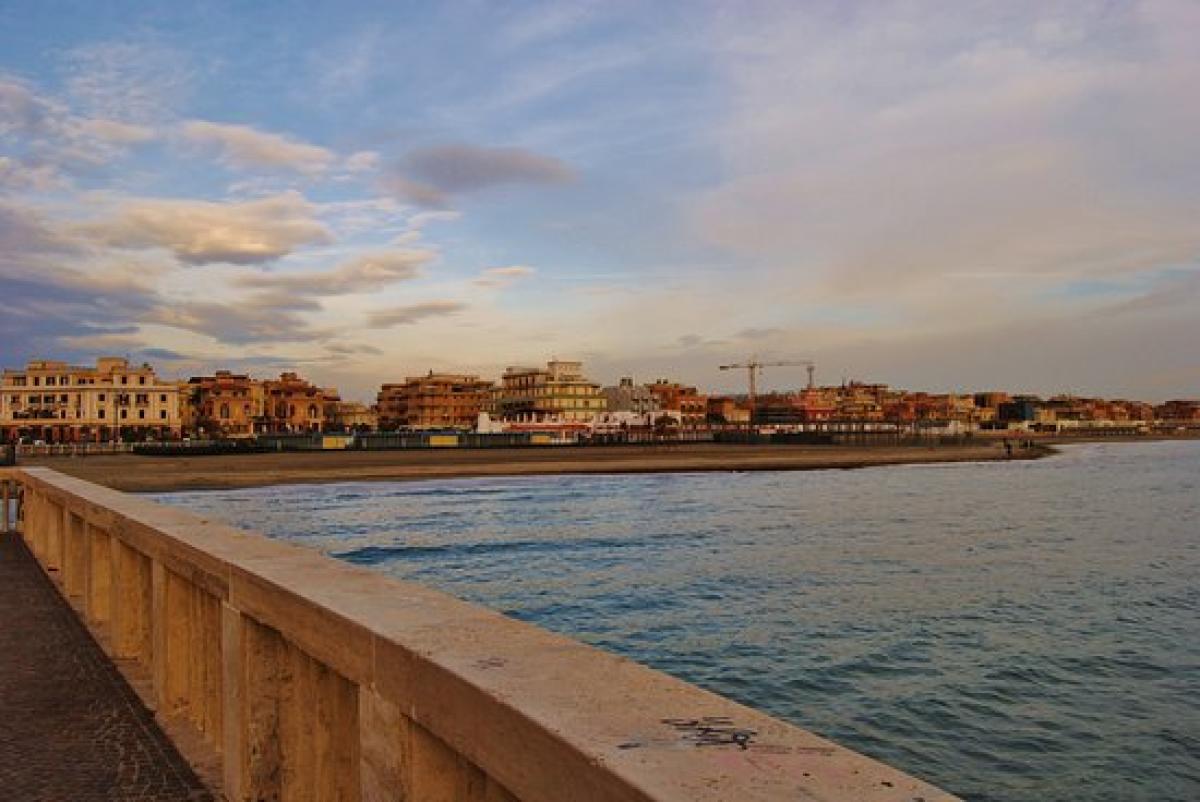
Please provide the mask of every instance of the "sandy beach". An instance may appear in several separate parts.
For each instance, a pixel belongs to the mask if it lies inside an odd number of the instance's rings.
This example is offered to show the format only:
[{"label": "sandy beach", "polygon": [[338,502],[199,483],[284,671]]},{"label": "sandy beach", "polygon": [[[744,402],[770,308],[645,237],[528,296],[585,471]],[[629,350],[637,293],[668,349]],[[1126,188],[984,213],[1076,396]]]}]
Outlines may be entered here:
[{"label": "sandy beach", "polygon": [[[281,453],[183,457],[155,457],[130,455],[32,458],[21,461],[25,465],[41,465],[126,492],[153,492],[347,481],[391,481],[510,475],[845,469],[902,464],[1002,460],[1007,458],[1001,444],[986,442],[963,446],[911,447],[855,446],[688,444],[608,447],[545,447],[516,449],[289,452]],[[1045,448],[1014,452],[1013,458],[1036,458],[1049,452]]]}]

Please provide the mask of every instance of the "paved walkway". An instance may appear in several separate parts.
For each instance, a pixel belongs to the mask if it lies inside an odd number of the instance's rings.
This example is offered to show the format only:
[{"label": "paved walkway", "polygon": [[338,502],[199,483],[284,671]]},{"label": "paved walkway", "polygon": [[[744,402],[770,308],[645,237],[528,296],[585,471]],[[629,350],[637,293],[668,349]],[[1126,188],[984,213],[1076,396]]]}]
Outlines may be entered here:
[{"label": "paved walkway", "polygon": [[17,536],[0,534],[0,800],[90,802],[94,800],[212,800],[194,773],[163,734],[148,711],[38,566]]}]

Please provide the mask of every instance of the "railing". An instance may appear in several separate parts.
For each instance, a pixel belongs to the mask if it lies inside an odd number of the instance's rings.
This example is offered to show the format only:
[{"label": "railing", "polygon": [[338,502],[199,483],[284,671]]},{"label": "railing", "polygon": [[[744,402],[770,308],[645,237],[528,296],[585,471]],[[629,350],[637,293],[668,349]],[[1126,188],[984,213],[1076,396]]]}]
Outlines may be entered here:
[{"label": "railing", "polygon": [[402,800],[474,802],[588,802],[592,800],[940,800],[952,798],[928,784],[781,721],[614,655],[425,588],[327,558],[313,551],[207,521],[191,514],[40,468],[0,469],[5,498],[20,498],[20,529],[31,550],[118,663],[152,677],[150,702],[163,720],[196,734],[218,758],[226,798],[241,800]]}]

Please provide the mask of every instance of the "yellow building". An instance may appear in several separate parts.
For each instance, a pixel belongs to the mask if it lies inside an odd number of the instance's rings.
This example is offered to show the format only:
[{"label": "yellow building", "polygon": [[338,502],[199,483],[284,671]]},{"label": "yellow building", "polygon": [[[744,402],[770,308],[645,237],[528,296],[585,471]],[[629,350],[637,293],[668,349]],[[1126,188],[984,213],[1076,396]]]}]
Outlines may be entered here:
[{"label": "yellow building", "polygon": [[587,423],[606,410],[607,403],[599,385],[587,379],[582,372],[582,362],[551,360],[546,368],[510,367],[504,372],[496,411],[504,420],[520,423]]},{"label": "yellow building", "polygon": [[0,385],[0,431],[4,440],[13,441],[23,438],[33,441],[54,442],[96,442],[173,438],[181,435],[180,387],[177,383],[159,380],[150,364],[133,366],[124,358],[102,357],[94,367],[73,366],[64,362],[44,360],[30,361],[23,370],[5,370]]}]

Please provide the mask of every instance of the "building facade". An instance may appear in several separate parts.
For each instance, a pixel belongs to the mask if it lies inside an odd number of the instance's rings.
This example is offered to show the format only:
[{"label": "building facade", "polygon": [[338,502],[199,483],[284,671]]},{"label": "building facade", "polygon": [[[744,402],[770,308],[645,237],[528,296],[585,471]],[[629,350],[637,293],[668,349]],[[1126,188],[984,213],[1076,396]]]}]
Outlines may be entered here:
[{"label": "building facade", "polygon": [[582,363],[577,361],[551,360],[544,369],[528,367],[508,367],[502,378],[499,396],[495,404],[497,414],[505,420],[517,423],[588,423],[606,410],[607,403],[599,385],[587,379],[582,370]]},{"label": "building facade", "polygon": [[747,426],[750,422],[750,415],[749,408],[730,397],[718,396],[709,396],[707,403],[707,414],[709,425],[722,427],[733,426]]},{"label": "building facade", "polygon": [[132,365],[125,358],[101,357],[94,367],[74,366],[64,362],[44,360],[30,361],[24,369],[5,370],[0,381],[0,427],[4,441],[13,442],[24,439],[32,442],[61,443],[155,440],[178,438],[182,434],[180,386],[160,379],[148,364]]},{"label": "building facade", "polygon": [[647,385],[635,385],[632,377],[622,377],[618,385],[603,388],[602,392],[606,401],[606,411],[611,412],[626,412],[641,416],[652,415],[660,410],[660,399]]},{"label": "building facade", "polygon": [[697,428],[706,426],[708,414],[707,395],[702,394],[694,387],[661,379],[647,386],[649,391],[658,398],[658,404],[661,411],[674,413],[683,428]]},{"label": "building facade", "polygon": [[244,374],[234,374],[229,371],[217,371],[214,375],[193,377],[187,382],[188,391],[186,402],[191,408],[191,414],[184,416],[193,418],[194,431],[197,435],[211,437],[248,437],[259,431],[265,422],[265,399],[263,383]]},{"label": "building facade", "polygon": [[325,391],[292,372],[283,372],[278,379],[270,379],[262,382],[264,399],[264,413],[261,431],[271,433],[290,433],[319,432],[325,430]]},{"label": "building facade", "polygon": [[426,376],[409,377],[402,383],[384,384],[378,396],[378,410],[380,426],[387,429],[457,429],[466,430],[474,428],[481,412],[487,409],[494,384],[475,375],[435,373],[430,371]]}]

